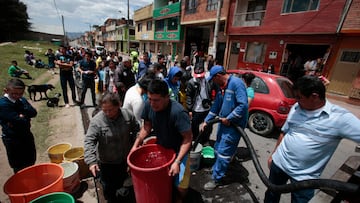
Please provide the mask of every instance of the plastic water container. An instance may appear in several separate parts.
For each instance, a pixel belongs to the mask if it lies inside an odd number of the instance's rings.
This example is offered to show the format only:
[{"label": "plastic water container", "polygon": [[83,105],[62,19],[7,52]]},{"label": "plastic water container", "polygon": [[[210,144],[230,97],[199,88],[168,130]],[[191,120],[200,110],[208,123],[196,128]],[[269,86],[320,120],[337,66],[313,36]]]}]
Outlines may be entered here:
[{"label": "plastic water container", "polygon": [[200,143],[198,143],[194,151],[190,151],[190,171],[193,172],[199,170],[201,162],[202,155],[202,151],[203,147]]},{"label": "plastic water container", "polygon": [[63,161],[63,157],[64,153],[72,147],[73,146],[69,143],[58,143],[60,144],[56,144],[49,147],[47,151],[51,162],[54,163],[61,163]]},{"label": "plastic water container", "polygon": [[68,193],[72,194],[78,190],[80,186],[79,169],[79,167],[77,163],[73,162],[65,162],[60,164],[63,168],[64,170],[63,183],[64,191]]},{"label": "plastic water container", "polygon": [[171,149],[167,149],[159,145],[155,144],[148,144],[140,147],[128,155],[127,162],[130,168],[134,189],[135,194],[136,202],[147,203],[167,203],[172,202],[172,177],[168,175],[169,170],[170,166],[174,161],[176,156],[175,152]]},{"label": "plastic water container", "polygon": [[56,192],[48,194],[39,197],[29,203],[75,203],[75,200],[72,195],[69,194],[64,192]]},{"label": "plastic water container", "polygon": [[9,197],[11,203],[27,203],[32,200],[45,194],[56,192],[63,192],[63,181],[64,169],[60,165],[52,163],[45,163],[31,166],[21,170],[9,178],[4,185],[4,191]]},{"label": "plastic water container", "polygon": [[155,136],[149,136],[151,137],[146,137],[148,138],[144,139],[143,143],[144,145],[149,144],[156,144],[157,140],[157,137]]},{"label": "plastic water container", "polygon": [[90,173],[88,166],[85,162],[84,159],[84,148],[82,147],[73,147],[65,152],[63,156],[64,160],[64,162],[74,162],[78,164],[79,168],[79,173],[80,179],[84,179],[89,177],[91,176]]}]

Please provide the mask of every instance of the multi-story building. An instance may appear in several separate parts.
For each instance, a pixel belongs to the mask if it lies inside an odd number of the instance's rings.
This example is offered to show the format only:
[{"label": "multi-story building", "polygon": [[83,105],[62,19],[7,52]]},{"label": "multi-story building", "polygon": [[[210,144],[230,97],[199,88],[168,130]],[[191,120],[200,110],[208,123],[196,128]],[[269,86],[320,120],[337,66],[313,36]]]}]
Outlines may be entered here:
[{"label": "multi-story building", "polygon": [[[218,9],[219,0],[182,0],[181,23],[184,27],[185,37],[185,45],[183,51],[184,55],[192,56],[195,50],[201,51],[204,55],[209,54],[214,54],[219,64],[223,64],[224,55],[226,44],[225,26],[227,21],[229,8],[229,4],[230,0],[224,0],[220,1],[220,9]],[[218,21],[218,28],[219,29],[215,30],[216,24]],[[214,39],[216,42],[216,46],[213,45]],[[216,51],[212,49],[216,47]]]},{"label": "multi-story building", "polygon": [[[138,47],[138,43],[135,39],[135,32],[133,24],[133,20],[129,19],[129,20],[124,19],[126,18],[118,19],[112,19],[110,18],[106,20],[104,24],[105,30],[102,34],[102,39],[106,50],[111,52],[112,51],[116,51],[126,53],[132,50],[131,49],[135,49]],[[128,46],[128,42],[130,42],[129,46]],[[126,50],[130,47],[130,50]],[[128,36],[128,32],[129,34],[129,39]]]},{"label": "multi-story building", "polygon": [[141,53],[145,51],[150,51],[154,52],[155,51],[157,52],[154,39],[154,27],[155,27],[153,22],[153,4],[151,4],[144,7],[134,11],[135,31],[135,39],[139,41],[139,50]]},{"label": "multi-story building", "polygon": [[291,77],[304,70],[304,64],[307,60],[322,59],[322,71],[331,81],[328,91],[345,95],[349,95],[351,90],[355,94],[359,94],[358,90],[355,91],[360,85],[356,85],[356,76],[360,70],[359,65],[359,22],[357,13],[359,12],[359,1],[345,0],[274,0],[270,1],[264,0],[231,0],[227,28],[228,37],[227,42],[228,46],[226,52],[226,67],[233,69],[239,68],[261,70],[265,70],[272,64],[275,68],[275,73]]},{"label": "multi-story building", "polygon": [[103,34],[105,31],[105,26],[101,25],[103,26],[94,26],[94,37],[95,45],[103,45]]},{"label": "multi-story building", "polygon": [[[135,38],[135,28],[133,24],[133,20],[131,20],[131,19],[127,21],[123,18],[124,19],[120,19],[126,23],[121,23],[120,25],[116,26],[116,41],[117,49],[115,49],[119,52],[125,53],[129,53],[133,50],[137,50],[138,46],[139,46],[138,42]],[[128,44],[129,42],[129,46]]]},{"label": "multi-story building", "polygon": [[330,59],[329,57],[329,63],[331,67],[325,74],[327,75],[331,82],[328,88],[328,91],[338,94],[348,96],[352,99],[360,99],[360,20],[359,16],[360,10],[360,0],[347,0],[345,5],[343,14],[340,19],[338,28],[337,33],[338,33],[337,42],[336,46],[333,49],[334,53]]},{"label": "multi-story building", "polygon": [[181,24],[180,26],[181,3],[177,0],[173,1],[165,0],[155,0],[154,3],[153,17],[155,26],[154,35],[154,39],[156,43],[156,47],[155,51],[158,53],[161,53],[165,55],[171,54],[173,58],[177,55],[180,57],[182,56],[184,43],[183,42],[183,32]]},{"label": "multi-story building", "polygon": [[291,73],[291,65],[295,60],[299,65],[295,68],[301,68],[299,64],[304,64],[309,59],[324,58],[324,69],[328,68],[327,58],[332,56],[334,52],[333,49],[336,43],[337,37],[337,29],[341,18],[343,14],[343,9],[345,5],[345,1],[341,0],[276,0],[269,1],[265,0],[231,0],[227,33],[228,34],[226,63],[228,68],[248,68],[260,70],[266,69],[272,64],[275,68],[275,72],[286,75]]},{"label": "multi-story building", "polygon": [[120,24],[119,20],[118,19],[114,19],[108,18],[104,23],[105,28],[105,32],[103,34],[103,42],[105,47],[107,51],[115,51],[117,50],[116,35],[116,26]]}]

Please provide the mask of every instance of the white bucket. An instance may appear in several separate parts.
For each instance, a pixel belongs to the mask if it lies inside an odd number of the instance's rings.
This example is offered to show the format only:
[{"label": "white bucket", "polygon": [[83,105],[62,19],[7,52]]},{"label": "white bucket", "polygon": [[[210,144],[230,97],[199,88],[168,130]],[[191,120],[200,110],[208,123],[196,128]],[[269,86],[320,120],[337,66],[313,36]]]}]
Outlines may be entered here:
[{"label": "white bucket", "polygon": [[79,167],[77,163],[73,162],[65,162],[60,164],[63,167],[64,171],[63,181],[64,191],[71,194],[73,193],[79,188],[80,184],[79,171]]},{"label": "white bucket", "polygon": [[203,146],[199,143],[198,143],[194,151],[190,151],[190,168],[191,172],[197,171],[199,169],[201,161],[201,153]]}]

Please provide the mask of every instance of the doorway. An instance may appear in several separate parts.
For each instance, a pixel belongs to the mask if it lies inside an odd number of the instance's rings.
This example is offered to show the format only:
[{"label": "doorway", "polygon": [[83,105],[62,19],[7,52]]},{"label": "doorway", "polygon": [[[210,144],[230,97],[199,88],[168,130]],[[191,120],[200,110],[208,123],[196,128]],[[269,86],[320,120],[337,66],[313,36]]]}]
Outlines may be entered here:
[{"label": "doorway", "polygon": [[340,51],[335,64],[334,65],[334,72],[332,73],[331,82],[329,86],[328,91],[334,93],[342,95],[350,95],[351,91],[358,89],[360,89],[360,85],[356,85],[358,84],[357,80],[357,76],[360,75],[360,50],[356,50],[342,49]]}]

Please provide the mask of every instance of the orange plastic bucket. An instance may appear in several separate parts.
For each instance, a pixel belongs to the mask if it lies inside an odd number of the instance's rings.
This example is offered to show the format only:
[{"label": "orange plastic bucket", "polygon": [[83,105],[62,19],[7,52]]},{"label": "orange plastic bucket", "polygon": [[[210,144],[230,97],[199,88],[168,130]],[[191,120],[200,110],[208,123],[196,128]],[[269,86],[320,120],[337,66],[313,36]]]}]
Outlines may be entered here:
[{"label": "orange plastic bucket", "polygon": [[63,192],[63,181],[64,169],[60,165],[52,163],[45,163],[31,166],[21,170],[9,178],[4,185],[4,191],[9,197],[11,203],[27,203],[32,200],[43,195],[53,192]]},{"label": "orange plastic bucket", "polygon": [[63,157],[64,153],[72,147],[73,146],[69,143],[58,143],[60,144],[56,144],[49,147],[47,151],[51,162],[54,163],[61,163],[63,161]]},{"label": "orange plastic bucket", "polygon": [[174,162],[176,154],[172,149],[167,149],[159,145],[155,144],[148,144],[140,147],[128,155],[127,162],[131,170],[131,175],[135,193],[136,202],[158,203],[163,202],[172,202],[172,177],[168,175],[170,165]]}]

